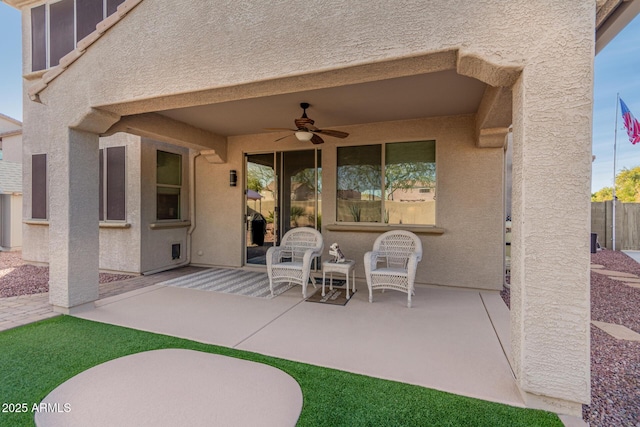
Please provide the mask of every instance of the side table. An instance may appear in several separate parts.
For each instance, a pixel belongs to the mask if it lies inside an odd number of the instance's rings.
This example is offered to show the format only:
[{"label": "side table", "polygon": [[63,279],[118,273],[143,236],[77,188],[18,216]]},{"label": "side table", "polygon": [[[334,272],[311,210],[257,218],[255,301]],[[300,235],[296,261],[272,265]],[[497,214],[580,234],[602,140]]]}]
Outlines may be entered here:
[{"label": "side table", "polygon": [[346,298],[349,299],[349,276],[352,275],[352,291],[354,294],[356,290],[355,285],[355,260],[345,260],[344,262],[338,263],[330,261],[324,261],[322,265],[323,276],[322,289],[322,296],[325,296],[325,286],[326,272],[330,273],[330,290],[333,290],[333,273],[343,273],[346,277]]}]

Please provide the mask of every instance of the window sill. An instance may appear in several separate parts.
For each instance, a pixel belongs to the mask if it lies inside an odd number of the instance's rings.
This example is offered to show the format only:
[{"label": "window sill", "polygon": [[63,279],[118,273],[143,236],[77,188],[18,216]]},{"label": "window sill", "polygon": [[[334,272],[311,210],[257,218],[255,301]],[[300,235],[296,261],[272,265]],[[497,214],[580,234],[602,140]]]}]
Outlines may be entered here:
[{"label": "window sill", "polygon": [[23,220],[23,223],[28,225],[43,226],[49,226],[49,220],[43,219],[31,219],[27,220]]},{"label": "window sill", "polygon": [[394,230],[405,230],[410,231],[416,234],[432,234],[439,235],[444,234],[445,230],[442,228],[431,226],[423,226],[396,224],[391,225],[387,224],[342,224],[334,224],[325,226],[328,231],[341,232],[372,232],[379,233]]},{"label": "window sill", "polygon": [[[100,228],[121,229],[126,229],[131,227],[131,223],[100,222],[99,225]],[[30,220],[24,220],[23,223],[28,225],[41,226],[49,226],[49,220],[38,220],[32,219]]]},{"label": "window sill", "polygon": [[127,229],[131,227],[131,224],[126,222],[100,222],[99,225],[100,228],[113,229]]},{"label": "window sill", "polygon": [[182,221],[162,222],[158,222],[149,224],[149,228],[153,230],[164,229],[182,228],[186,228],[191,226],[191,221],[186,220],[188,221]]}]

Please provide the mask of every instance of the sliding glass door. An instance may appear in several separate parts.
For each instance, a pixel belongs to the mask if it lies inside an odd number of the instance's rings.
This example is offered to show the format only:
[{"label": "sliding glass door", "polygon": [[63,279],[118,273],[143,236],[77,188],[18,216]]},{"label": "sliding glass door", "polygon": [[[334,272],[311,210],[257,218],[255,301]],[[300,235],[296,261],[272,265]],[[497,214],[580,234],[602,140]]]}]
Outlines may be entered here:
[{"label": "sliding glass door", "polygon": [[299,151],[277,152],[246,155],[246,179],[245,183],[246,201],[246,264],[266,264],[266,251],[271,246],[277,245],[282,235],[292,228],[305,226],[320,229],[321,225],[320,205],[321,201],[321,177],[320,150],[313,149]]}]

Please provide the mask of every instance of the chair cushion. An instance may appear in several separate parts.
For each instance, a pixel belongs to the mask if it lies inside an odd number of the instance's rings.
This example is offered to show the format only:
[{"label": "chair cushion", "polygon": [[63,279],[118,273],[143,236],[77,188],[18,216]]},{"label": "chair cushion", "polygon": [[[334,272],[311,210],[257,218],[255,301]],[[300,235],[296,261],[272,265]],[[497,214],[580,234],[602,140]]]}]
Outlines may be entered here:
[{"label": "chair cushion", "polygon": [[378,268],[372,271],[371,270],[371,275],[390,276],[408,276],[408,273],[406,269],[394,268]]},{"label": "chair cushion", "polygon": [[283,262],[281,263],[276,263],[272,264],[272,268],[285,269],[301,270],[304,263],[300,262]]}]

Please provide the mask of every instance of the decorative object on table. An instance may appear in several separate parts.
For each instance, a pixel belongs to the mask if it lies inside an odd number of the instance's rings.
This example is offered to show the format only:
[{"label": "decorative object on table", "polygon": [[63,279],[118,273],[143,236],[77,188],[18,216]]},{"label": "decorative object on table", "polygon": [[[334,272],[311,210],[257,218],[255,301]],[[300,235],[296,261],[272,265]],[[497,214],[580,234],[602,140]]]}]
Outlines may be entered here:
[{"label": "decorative object on table", "polygon": [[334,257],[332,261],[333,262],[337,263],[341,263],[345,262],[346,259],[339,246],[337,243],[333,243],[330,247],[329,254],[333,256]]},{"label": "decorative object on table", "polygon": [[407,307],[411,308],[411,300],[414,293],[414,285],[417,267],[422,258],[422,242],[415,234],[405,230],[395,230],[384,233],[378,237],[374,243],[373,251],[367,252],[364,256],[365,274],[369,291],[369,301],[373,303],[373,289],[391,289],[407,293]]}]

